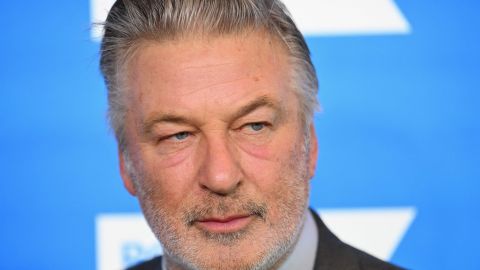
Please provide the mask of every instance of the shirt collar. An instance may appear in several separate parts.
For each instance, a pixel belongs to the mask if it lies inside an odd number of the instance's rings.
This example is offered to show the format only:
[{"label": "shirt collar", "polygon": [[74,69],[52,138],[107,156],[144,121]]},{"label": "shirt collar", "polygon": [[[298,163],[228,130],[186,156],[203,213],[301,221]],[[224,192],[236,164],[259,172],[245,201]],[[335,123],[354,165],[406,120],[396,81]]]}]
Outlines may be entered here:
[{"label": "shirt collar", "polygon": [[297,269],[301,269],[312,270],[314,266],[316,256],[318,240],[318,230],[315,222],[310,211],[307,210],[305,217],[304,225],[301,232],[298,240],[293,250],[289,256],[285,261],[280,267],[279,270]]}]

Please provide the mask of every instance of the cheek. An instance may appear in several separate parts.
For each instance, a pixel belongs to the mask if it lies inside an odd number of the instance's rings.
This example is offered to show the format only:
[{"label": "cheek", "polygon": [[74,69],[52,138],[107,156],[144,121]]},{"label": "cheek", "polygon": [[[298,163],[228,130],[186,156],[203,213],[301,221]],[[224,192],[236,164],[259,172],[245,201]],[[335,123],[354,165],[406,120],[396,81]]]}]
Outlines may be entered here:
[{"label": "cheek", "polygon": [[241,150],[246,154],[247,154],[250,159],[255,159],[264,161],[268,161],[274,159],[273,154],[272,147],[268,145],[258,145],[251,143],[244,143],[240,145]]},{"label": "cheek", "polygon": [[284,153],[288,152],[288,147],[291,143],[286,143],[289,138],[286,139],[282,134],[278,134],[277,136],[273,136],[269,141],[261,144],[253,142],[249,142],[243,141],[237,142],[237,145],[247,160],[251,160],[253,166],[255,166],[255,162],[258,162],[258,167],[263,167],[259,164],[270,166],[277,164],[281,162],[282,157],[285,158]]},{"label": "cheek", "polygon": [[174,212],[180,207],[182,202],[192,189],[192,179],[194,179],[193,166],[190,159],[186,158],[181,162],[172,165],[171,160],[160,160],[157,158],[151,158],[144,161],[143,169],[146,175],[142,182],[146,190],[150,190],[150,194],[155,198],[151,199],[164,208],[170,211]]},{"label": "cheek", "polygon": [[281,157],[273,151],[269,150],[262,151],[262,154],[266,154],[260,157],[257,155],[253,155],[250,153],[245,153],[242,159],[242,169],[246,179],[259,189],[260,193],[267,195],[274,192],[274,190],[278,188],[277,185],[281,177],[282,165],[285,157]]},{"label": "cheek", "polygon": [[291,134],[278,134],[283,136],[278,136],[268,144],[264,145],[241,145],[243,170],[249,179],[259,179],[256,181],[258,186],[266,185],[266,186],[278,183],[282,176],[282,171],[285,171],[286,167],[290,167],[292,160],[292,153],[294,153],[294,147],[292,143],[297,139],[291,136],[285,136]]}]

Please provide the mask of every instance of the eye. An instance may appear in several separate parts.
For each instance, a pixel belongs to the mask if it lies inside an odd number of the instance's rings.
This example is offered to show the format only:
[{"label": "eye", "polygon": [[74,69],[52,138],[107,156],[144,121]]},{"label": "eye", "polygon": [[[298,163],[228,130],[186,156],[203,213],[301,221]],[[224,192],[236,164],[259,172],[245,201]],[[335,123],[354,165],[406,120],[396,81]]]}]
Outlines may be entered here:
[{"label": "eye", "polygon": [[177,133],[173,135],[172,134],[172,138],[173,138],[180,141],[184,140],[190,136],[190,133],[188,132],[180,132],[178,133]]},{"label": "eye", "polygon": [[266,134],[268,130],[267,129],[271,127],[271,126],[272,125],[267,122],[251,122],[243,125],[240,129],[242,132],[243,133],[249,135],[255,135]]},{"label": "eye", "polygon": [[247,125],[254,131],[260,131],[265,128],[265,123],[258,122],[256,123],[251,123]]},{"label": "eye", "polygon": [[254,145],[259,145],[267,143],[272,137],[274,133],[274,128],[271,122],[259,121],[261,122],[245,122],[237,131],[238,139],[241,141],[250,143]]}]

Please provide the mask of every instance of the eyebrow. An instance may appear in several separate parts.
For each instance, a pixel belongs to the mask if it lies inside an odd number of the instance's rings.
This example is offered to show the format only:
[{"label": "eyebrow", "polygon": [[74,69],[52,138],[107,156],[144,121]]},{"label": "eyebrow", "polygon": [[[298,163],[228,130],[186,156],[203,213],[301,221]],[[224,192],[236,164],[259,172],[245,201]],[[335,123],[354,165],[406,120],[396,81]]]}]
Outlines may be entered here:
[{"label": "eyebrow", "polygon": [[[278,114],[276,118],[280,117],[282,111],[278,103],[272,99],[266,96],[262,96],[254,100],[243,106],[233,114],[230,118],[233,119],[238,119],[262,107],[267,107],[272,109]],[[165,114],[158,114],[148,118],[142,125],[142,131],[146,134],[150,134],[154,126],[159,123],[167,123],[184,124],[191,125],[194,120],[179,115],[167,113]]]},{"label": "eyebrow", "polygon": [[233,114],[232,118],[237,119],[242,117],[262,107],[267,107],[272,109],[278,113],[281,112],[280,107],[277,102],[266,96],[262,96],[245,105],[240,108],[237,112]]},{"label": "eyebrow", "polygon": [[188,124],[192,122],[188,119],[184,117],[178,115],[170,114],[162,114],[160,115],[156,115],[152,117],[149,117],[142,125],[142,129],[145,135],[146,134],[150,134],[154,126],[159,123],[169,123],[184,124]]}]

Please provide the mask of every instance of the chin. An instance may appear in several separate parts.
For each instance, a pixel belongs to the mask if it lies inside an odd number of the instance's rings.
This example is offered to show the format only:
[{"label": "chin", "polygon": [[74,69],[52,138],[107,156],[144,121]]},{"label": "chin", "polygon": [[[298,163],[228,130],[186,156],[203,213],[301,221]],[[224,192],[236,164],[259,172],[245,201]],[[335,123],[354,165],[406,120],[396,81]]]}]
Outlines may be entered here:
[{"label": "chin", "polygon": [[[234,234],[223,235],[219,234],[212,236],[199,231],[187,241],[185,241],[183,246],[174,248],[170,250],[166,247],[164,247],[167,263],[175,265],[180,269],[199,270],[222,270],[226,269],[245,270],[260,270],[275,269],[275,266],[281,264],[291,251],[297,240],[302,226],[298,224],[289,228],[288,235],[284,230],[283,234],[279,235],[273,231],[267,223],[263,223],[263,226],[255,227],[256,229],[263,228],[257,231],[247,230]],[[187,246],[188,241],[190,243],[200,243],[193,246]]]}]

